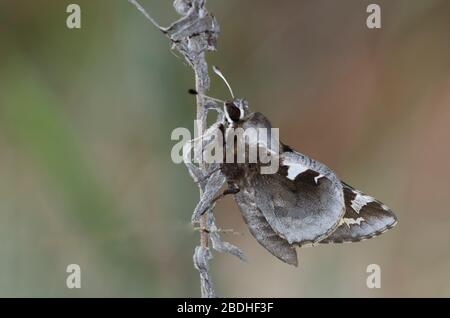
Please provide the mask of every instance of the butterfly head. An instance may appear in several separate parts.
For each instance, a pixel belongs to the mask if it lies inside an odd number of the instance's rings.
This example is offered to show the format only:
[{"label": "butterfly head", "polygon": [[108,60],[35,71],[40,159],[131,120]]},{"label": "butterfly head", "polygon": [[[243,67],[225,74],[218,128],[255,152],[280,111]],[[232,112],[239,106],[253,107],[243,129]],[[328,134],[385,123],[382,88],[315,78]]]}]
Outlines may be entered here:
[{"label": "butterfly head", "polygon": [[[216,66],[212,66],[214,71],[224,82],[227,86],[231,95],[232,100],[223,101],[219,99],[208,96],[204,94],[200,94],[202,96],[216,103],[223,103],[223,109],[227,122],[230,124],[238,122],[242,120],[247,116],[249,112],[249,108],[248,103],[245,99],[239,98],[235,98],[231,87],[226,79],[220,70]],[[189,89],[189,93],[195,95],[199,95],[197,91],[193,89]]]},{"label": "butterfly head", "polygon": [[244,99],[236,98],[232,101],[226,101],[224,104],[224,108],[225,116],[229,124],[234,123],[239,121],[243,119],[247,116],[248,112],[248,102]]},{"label": "butterfly head", "polygon": [[224,112],[227,120],[230,124],[244,119],[248,112],[248,102],[244,99],[239,98],[235,98],[233,91],[231,87],[225,77],[220,70],[220,69],[213,65],[213,70],[224,82],[228,88],[231,95],[233,99],[232,101],[226,101],[224,104]]}]

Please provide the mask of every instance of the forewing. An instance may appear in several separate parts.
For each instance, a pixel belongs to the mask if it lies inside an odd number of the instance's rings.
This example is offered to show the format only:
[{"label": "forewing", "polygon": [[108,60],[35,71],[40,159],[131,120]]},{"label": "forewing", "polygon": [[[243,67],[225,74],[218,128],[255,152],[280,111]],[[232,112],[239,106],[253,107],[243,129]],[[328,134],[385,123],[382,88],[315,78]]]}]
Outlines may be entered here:
[{"label": "forewing", "polygon": [[342,219],[338,228],[329,236],[319,243],[337,243],[356,242],[372,238],[385,232],[395,226],[397,222],[396,216],[388,207],[378,200],[355,189],[347,184],[343,183],[346,211]]},{"label": "forewing", "polygon": [[318,242],[332,233],[337,227],[345,211],[344,199],[341,182],[331,170],[322,164],[297,152],[286,152],[281,155],[280,168],[276,174],[256,174],[250,182],[255,191],[255,203],[273,230],[290,244],[304,245]]}]

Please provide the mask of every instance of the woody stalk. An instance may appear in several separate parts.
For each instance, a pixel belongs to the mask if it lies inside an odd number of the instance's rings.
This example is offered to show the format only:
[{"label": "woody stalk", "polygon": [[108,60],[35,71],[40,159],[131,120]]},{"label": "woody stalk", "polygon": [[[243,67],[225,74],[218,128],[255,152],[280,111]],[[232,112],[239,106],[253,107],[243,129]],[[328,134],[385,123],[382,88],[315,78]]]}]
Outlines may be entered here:
[{"label": "woody stalk", "polygon": [[[171,41],[171,49],[181,55],[194,72],[196,95],[196,127],[199,135],[204,137],[192,141],[193,147],[203,149],[205,144],[211,141],[205,136],[210,136],[212,131],[223,121],[223,113],[220,105],[204,97],[210,85],[210,80],[208,72],[208,66],[205,56],[206,51],[216,51],[216,44],[220,29],[217,20],[206,8],[206,0],[174,0],[173,7],[182,17],[167,27],[160,26],[136,0],[127,0],[132,4],[159,30]],[[200,277],[201,294],[203,298],[216,297],[209,269],[209,261],[212,257],[211,247],[216,251],[229,253],[244,260],[244,256],[240,249],[230,243],[222,241],[215,223],[214,216],[212,212],[214,206],[208,209],[202,216],[197,213],[205,203],[211,201],[211,197],[226,181],[216,163],[205,163],[202,159],[202,150],[200,154],[194,151],[194,156],[200,156],[194,159],[197,164],[185,160],[189,173],[200,189],[200,200],[192,217],[193,224],[199,225],[200,235],[200,245],[196,247],[193,257],[194,266],[199,271]],[[209,110],[215,110],[219,113],[216,122],[210,128],[206,127],[206,119]]]}]

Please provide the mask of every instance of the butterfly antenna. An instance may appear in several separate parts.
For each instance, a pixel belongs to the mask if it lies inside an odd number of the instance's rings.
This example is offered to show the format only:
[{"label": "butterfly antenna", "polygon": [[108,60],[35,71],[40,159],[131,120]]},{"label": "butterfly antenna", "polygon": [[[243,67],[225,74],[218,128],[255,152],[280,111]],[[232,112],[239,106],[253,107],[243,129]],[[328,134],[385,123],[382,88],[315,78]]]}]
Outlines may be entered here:
[{"label": "butterfly antenna", "polygon": [[226,103],[224,101],[216,98],[211,97],[207,95],[198,93],[195,89],[189,89],[188,92],[189,94],[194,95],[202,96],[203,97],[209,99],[218,103],[222,104]]},{"label": "butterfly antenna", "polygon": [[235,98],[231,87],[225,77],[220,70],[220,69],[215,66],[213,66],[213,71],[224,81],[228,88],[230,92],[233,99]]}]

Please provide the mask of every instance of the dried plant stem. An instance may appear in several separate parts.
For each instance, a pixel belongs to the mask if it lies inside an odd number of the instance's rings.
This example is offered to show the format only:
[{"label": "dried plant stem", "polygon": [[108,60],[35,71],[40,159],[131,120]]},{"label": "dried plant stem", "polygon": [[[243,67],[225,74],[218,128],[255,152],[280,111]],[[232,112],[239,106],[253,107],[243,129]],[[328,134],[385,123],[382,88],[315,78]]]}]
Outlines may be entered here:
[{"label": "dried plant stem", "polygon": [[[175,0],[173,4],[175,9],[182,17],[166,28],[160,26],[136,0],[128,0],[157,28],[171,40],[172,48],[181,54],[194,71],[196,91],[198,92],[196,98],[197,112],[196,117],[197,131],[200,137],[215,129],[223,122],[223,114],[219,115],[215,123],[206,130],[208,109],[214,108],[220,112],[222,108],[205,100],[204,95],[209,88],[210,82],[205,54],[208,51],[215,51],[217,38],[219,33],[219,26],[215,17],[206,10],[205,5],[206,0]],[[216,297],[209,271],[209,261],[211,257],[210,241],[213,249],[219,252],[232,254],[245,262],[245,256],[239,248],[227,242],[222,241],[218,230],[215,224],[215,219],[212,211],[219,191],[225,183],[225,179],[218,164],[206,164],[201,157],[198,166],[187,161],[185,163],[191,176],[198,185],[200,190],[200,199],[193,214],[194,223],[198,222],[200,226],[200,245],[195,248],[193,259],[195,268],[199,271],[200,277],[201,295],[205,298]],[[203,138],[196,138],[190,142],[204,144]]]},{"label": "dried plant stem", "polygon": [[[172,49],[177,50],[194,70],[196,89],[199,94],[196,96],[197,110],[197,131],[201,137],[204,133],[206,125],[207,112],[203,95],[209,88],[209,83],[208,66],[205,57],[205,51],[211,51],[215,50],[215,44],[219,30],[217,22],[213,16],[206,11],[205,4],[205,0],[175,0],[173,4],[175,9],[182,17],[166,28],[160,26],[146,11],[136,0],[129,0],[153,25],[170,38],[172,45]],[[200,246],[196,248],[194,255],[194,265],[200,271],[202,297],[215,297],[215,295],[209,273],[208,262],[210,257],[209,244],[210,237],[208,233],[209,223],[209,209],[200,218]],[[201,179],[208,175],[206,165],[201,162],[198,167],[192,165],[188,165],[191,174],[196,180]],[[200,191],[200,196],[202,199],[203,191],[201,183],[199,183]]]},{"label": "dried plant stem", "polygon": [[[216,297],[209,269],[208,262],[210,257],[209,246],[208,219],[208,215],[212,212],[208,211],[200,217],[200,243],[201,249],[196,249],[194,255],[194,265],[200,271],[201,289],[202,298],[209,298]],[[207,113],[203,96],[209,88],[209,81],[208,68],[204,52],[203,52],[197,57],[197,61],[192,66],[194,70],[196,90],[199,94],[196,97],[197,109],[196,120],[198,133],[201,137],[205,130],[206,125]],[[199,163],[201,171],[206,171],[206,167],[203,161]],[[203,190],[200,186],[200,199],[202,198]],[[198,264],[203,261],[204,265],[203,268]],[[203,254],[203,258],[199,256]]]},{"label": "dried plant stem", "polygon": [[[203,78],[204,74],[201,69],[194,67],[196,87],[196,89],[199,93],[196,98],[197,108],[197,130],[200,136],[203,135],[205,129],[207,113],[204,104],[204,98],[202,97],[208,89],[210,87],[205,87],[205,83],[209,83],[208,79]],[[207,231],[208,223],[208,215],[209,211],[200,217],[200,245],[205,248],[208,248],[209,244],[209,235]],[[203,66],[202,68],[207,68],[207,63],[205,57],[203,53],[198,62]],[[205,169],[204,165],[202,162],[200,165],[202,169]],[[200,189],[200,197],[202,197],[202,191],[204,190]]]}]

